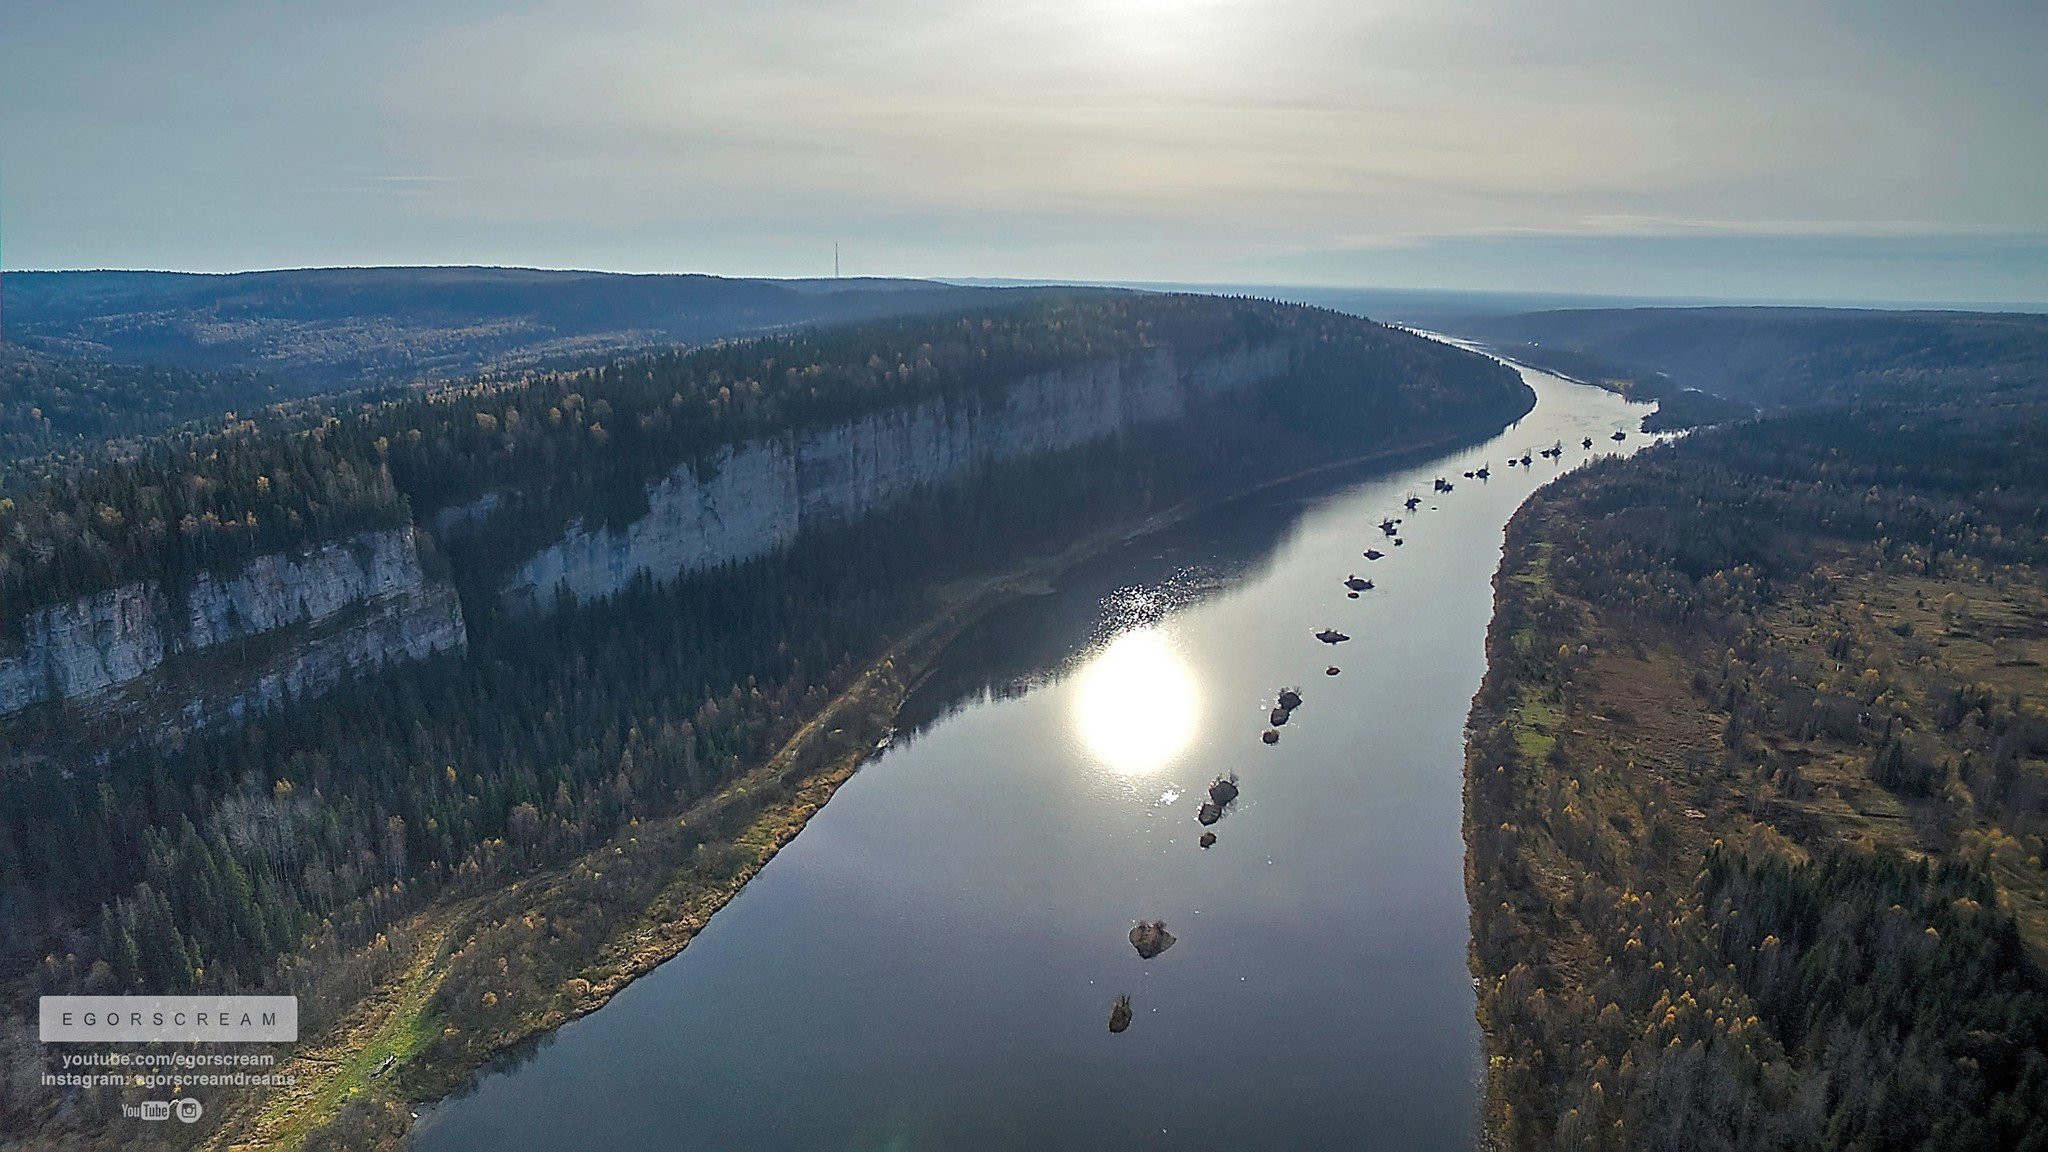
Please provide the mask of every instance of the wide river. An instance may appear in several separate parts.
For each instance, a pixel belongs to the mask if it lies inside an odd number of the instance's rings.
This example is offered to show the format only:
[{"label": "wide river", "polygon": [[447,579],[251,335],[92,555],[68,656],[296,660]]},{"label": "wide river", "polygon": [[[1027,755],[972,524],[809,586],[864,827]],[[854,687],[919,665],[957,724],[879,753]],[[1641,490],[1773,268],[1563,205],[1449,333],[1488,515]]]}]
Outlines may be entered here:
[{"label": "wide river", "polygon": [[[1505,521],[1537,486],[1592,456],[1640,448],[1643,406],[1527,369],[1539,406],[1495,440],[1415,467],[1331,477],[1243,500],[1122,548],[1067,575],[1052,592],[1001,609],[956,642],[907,707],[895,745],[872,760],[679,956],[425,1115],[415,1133],[421,1151],[629,1150],[1462,1149],[1473,1146],[1482,1061],[1469,972],[1461,826],[1462,726],[1484,669],[1483,645]],[[1201,849],[1197,810],[1212,779],[1233,772],[1243,791]],[[1178,942],[1148,963],[1128,939],[1138,918],[1162,918]],[[1305,698],[1273,746],[1260,741],[1281,687]],[[1129,993],[1135,1019],[1120,1036],[1107,1030],[1113,1001]],[[1343,582],[1354,573],[1376,585],[1352,600]],[[1353,637],[1331,647],[1313,635],[1327,627]],[[1377,526],[1403,516],[1398,548]],[[1559,463],[1534,454],[1563,442]],[[1535,466],[1502,466],[1528,450]],[[1486,461],[1491,480],[1464,478]]]}]

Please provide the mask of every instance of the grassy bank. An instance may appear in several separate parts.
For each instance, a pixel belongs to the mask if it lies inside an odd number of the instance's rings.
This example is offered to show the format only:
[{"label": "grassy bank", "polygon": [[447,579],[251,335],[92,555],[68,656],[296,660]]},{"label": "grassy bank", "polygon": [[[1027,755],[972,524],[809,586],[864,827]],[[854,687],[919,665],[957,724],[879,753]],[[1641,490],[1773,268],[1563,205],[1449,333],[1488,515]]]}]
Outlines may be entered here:
[{"label": "grassy bank", "polygon": [[[269,1096],[238,1121],[221,1126],[210,1148],[376,1147],[397,1139],[409,1125],[410,1102],[444,1095],[490,1057],[602,1006],[622,987],[679,953],[716,912],[791,839],[870,754],[903,700],[907,673],[921,668],[965,625],[1012,593],[1016,582],[1043,578],[1040,564],[975,587],[951,591],[935,617],[867,668],[769,759],[677,819],[639,823],[571,866],[528,878],[497,893],[424,912],[410,928],[415,957],[398,979],[366,1000],[324,1041],[298,1054],[287,1069],[300,1078],[296,1089]],[[575,930],[599,902],[634,909],[619,929],[600,941]]]}]

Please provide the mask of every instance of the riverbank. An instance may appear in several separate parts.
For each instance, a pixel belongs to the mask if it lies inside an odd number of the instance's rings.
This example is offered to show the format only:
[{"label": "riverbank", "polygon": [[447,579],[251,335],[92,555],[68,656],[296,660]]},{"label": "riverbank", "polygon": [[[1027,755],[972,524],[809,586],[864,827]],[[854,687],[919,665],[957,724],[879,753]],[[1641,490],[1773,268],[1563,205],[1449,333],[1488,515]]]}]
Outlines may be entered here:
[{"label": "riverbank", "polygon": [[1469,723],[1466,808],[1472,970],[1486,1042],[1485,1128],[1496,1147],[2021,1147],[2041,1133],[2039,1076],[2048,1066],[2048,873],[2042,870],[2039,763],[2020,751],[2048,721],[2039,668],[2048,655],[2048,606],[2034,498],[1977,499],[2022,472],[2033,438],[2017,418],[1894,410],[1866,420],[1800,415],[1712,431],[1656,453],[1565,479],[1534,497],[1511,521],[1487,643],[1488,671]]},{"label": "riverbank", "polygon": [[[366,1000],[329,1038],[292,1063],[301,1085],[229,1120],[209,1147],[373,1147],[404,1132],[412,1101],[433,1099],[459,1087],[479,1066],[605,1004],[620,989],[676,954],[807,823],[886,735],[907,690],[960,631],[1002,603],[1046,586],[1075,564],[1238,499],[1352,470],[1398,466],[1495,435],[1499,413],[1481,428],[1296,469],[1213,499],[1192,501],[983,578],[933,590],[934,609],[923,624],[878,656],[764,763],[677,819],[641,822],[571,866],[523,879],[503,890],[428,911],[392,937],[412,940],[413,958],[401,977]],[[458,993],[477,972],[508,973],[522,988],[511,1011],[501,990],[487,1011]],[[596,942],[585,933],[590,905],[600,901],[612,908],[638,908],[629,926]],[[1531,394],[1506,423],[1520,419],[1534,402]],[[580,958],[565,972],[561,957],[573,951]]]}]

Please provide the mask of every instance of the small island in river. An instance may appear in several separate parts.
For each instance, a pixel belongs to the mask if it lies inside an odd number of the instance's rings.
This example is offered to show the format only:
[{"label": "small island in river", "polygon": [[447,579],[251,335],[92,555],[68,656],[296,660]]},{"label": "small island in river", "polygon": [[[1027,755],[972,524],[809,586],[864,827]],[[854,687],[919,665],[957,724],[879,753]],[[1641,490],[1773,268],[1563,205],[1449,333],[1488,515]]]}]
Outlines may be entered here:
[{"label": "small island in river", "polygon": [[1163,921],[1155,920],[1151,921],[1139,920],[1130,933],[1130,941],[1142,959],[1151,960],[1168,949],[1176,942],[1176,938],[1167,930]]}]

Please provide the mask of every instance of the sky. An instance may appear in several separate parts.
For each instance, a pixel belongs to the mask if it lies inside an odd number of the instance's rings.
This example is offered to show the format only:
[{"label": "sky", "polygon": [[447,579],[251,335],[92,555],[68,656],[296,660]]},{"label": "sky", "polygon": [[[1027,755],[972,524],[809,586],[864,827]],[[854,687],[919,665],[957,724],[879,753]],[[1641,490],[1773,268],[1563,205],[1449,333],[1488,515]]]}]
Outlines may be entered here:
[{"label": "sky", "polygon": [[438,2],[0,0],[0,267],[227,270],[325,265],[482,264],[783,276],[830,274],[836,242],[847,274],[1370,286],[1800,300],[2048,301],[2048,4],[2038,0],[826,0]]}]

